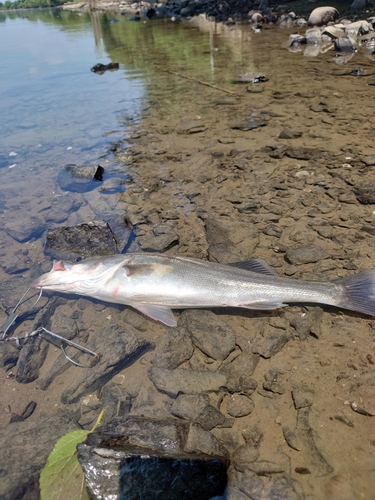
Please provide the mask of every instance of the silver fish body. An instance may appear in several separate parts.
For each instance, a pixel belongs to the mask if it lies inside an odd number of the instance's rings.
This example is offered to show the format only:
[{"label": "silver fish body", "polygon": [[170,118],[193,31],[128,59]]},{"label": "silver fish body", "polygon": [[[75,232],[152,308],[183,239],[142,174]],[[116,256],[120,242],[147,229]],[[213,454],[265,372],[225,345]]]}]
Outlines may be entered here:
[{"label": "silver fish body", "polygon": [[176,326],[176,321],[171,309],[226,307],[235,307],[270,310],[292,303],[321,303],[358,311],[375,316],[375,271],[371,270],[349,277],[331,281],[319,282],[280,278],[264,261],[256,259],[232,264],[220,264],[187,257],[149,253],[139,253],[87,259],[79,263],[69,264],[59,261],[55,262],[51,271],[43,275],[34,282],[32,287],[83,295],[109,302],[129,305],[154,319],[162,322],[169,326]]}]

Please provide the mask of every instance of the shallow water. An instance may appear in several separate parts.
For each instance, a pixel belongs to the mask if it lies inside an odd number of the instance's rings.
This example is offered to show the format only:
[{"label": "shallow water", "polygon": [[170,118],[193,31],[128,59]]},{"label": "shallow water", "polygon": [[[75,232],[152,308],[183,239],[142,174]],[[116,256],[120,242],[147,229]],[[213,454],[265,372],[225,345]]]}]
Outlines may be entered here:
[{"label": "shallow water", "polygon": [[[137,227],[137,236],[150,235],[156,225],[169,224],[180,238],[173,251],[207,259],[208,247],[204,226],[205,217],[225,218],[255,225],[260,235],[253,254],[238,241],[237,246],[245,256],[265,258],[283,275],[313,279],[331,279],[374,266],[375,246],[373,233],[361,233],[362,224],[372,224],[375,206],[359,205],[352,195],[352,186],[374,175],[361,160],[363,156],[374,155],[372,122],[374,109],[372,78],[374,57],[361,48],[346,65],[339,64],[332,49],[313,57],[303,50],[292,52],[283,47],[291,31],[266,26],[262,33],[254,33],[247,24],[227,28],[200,18],[188,22],[165,20],[134,23],[125,16],[44,11],[9,15],[0,26],[0,47],[13,47],[1,56],[8,61],[0,68],[3,85],[0,113],[2,117],[0,207],[2,219],[0,250],[2,317],[14,305],[32,278],[50,269],[50,257],[43,254],[45,228],[74,224],[118,214],[127,216]],[[374,338],[368,318],[323,310],[321,338],[293,339],[272,359],[261,359],[254,376],[261,388],[266,371],[278,368],[286,393],[269,399],[257,393],[253,396],[256,410],[247,419],[237,419],[233,430],[239,435],[245,425],[259,424],[265,432],[261,458],[272,461],[288,455],[290,475],[302,483],[304,492],[323,499],[327,478],[316,475],[308,453],[287,449],[280,425],[295,426],[296,414],[289,390],[301,383],[316,391],[311,420],[324,456],[342,479],[349,499],[353,489],[359,497],[371,500],[371,473],[368,456],[374,457],[374,443],[369,438],[369,418],[351,411],[346,403],[356,397],[355,386],[370,369],[365,356],[373,351]],[[64,409],[59,395],[77,375],[73,366],[44,393],[36,384],[21,385],[1,371],[6,403],[20,413],[31,387],[39,407],[32,419],[50,408]],[[103,183],[89,193],[65,193],[56,182],[62,167],[66,164],[101,164],[106,170]],[[258,336],[257,328],[289,325],[286,314],[307,314],[293,308],[270,315],[250,312],[219,313],[237,334],[249,340]],[[83,317],[72,297],[58,311],[69,317],[76,313],[85,336],[94,334],[123,313],[121,307],[101,307],[85,300]],[[328,255],[327,266],[289,265],[277,249],[280,242],[287,247],[312,242],[323,246]],[[153,353],[147,355],[124,372],[127,385],[145,385],[155,406],[146,409],[160,415],[172,402],[164,395],[157,394],[147,375]],[[284,146],[312,148],[321,154],[310,159],[268,156],[268,152]],[[164,328],[133,312],[133,320],[144,336],[156,343]],[[7,230],[21,221],[36,221],[38,230],[24,241],[15,241]],[[265,73],[268,79],[264,84],[232,85],[232,78],[247,72]],[[233,130],[232,125],[246,119],[267,119],[267,126],[251,131]],[[120,62],[120,70],[97,75],[89,71],[95,63]],[[191,366],[202,367],[211,363],[196,349]],[[189,121],[202,125],[201,132],[188,134],[184,128]],[[279,137],[284,128],[303,133],[286,140]],[[50,350],[43,374],[47,372],[59,354]],[[249,201],[256,202],[256,211],[242,212],[237,209]],[[314,229],[329,225],[333,235],[324,238]],[[351,68],[366,68],[367,76],[349,76]],[[337,423],[336,416],[344,414],[355,427]],[[304,476],[294,472],[294,468],[311,468],[314,474]],[[0,426],[6,425],[9,415],[0,412]],[[141,411],[147,395],[137,401]]]}]

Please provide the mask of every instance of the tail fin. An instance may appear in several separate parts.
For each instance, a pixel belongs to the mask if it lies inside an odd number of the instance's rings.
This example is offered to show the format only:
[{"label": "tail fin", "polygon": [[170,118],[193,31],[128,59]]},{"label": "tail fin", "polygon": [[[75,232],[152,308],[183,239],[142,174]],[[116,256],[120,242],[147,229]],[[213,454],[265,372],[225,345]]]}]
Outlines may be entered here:
[{"label": "tail fin", "polygon": [[343,287],[343,292],[340,298],[337,299],[336,305],[342,308],[361,312],[368,315],[375,316],[375,270],[370,270],[340,279],[335,280],[332,282]]}]

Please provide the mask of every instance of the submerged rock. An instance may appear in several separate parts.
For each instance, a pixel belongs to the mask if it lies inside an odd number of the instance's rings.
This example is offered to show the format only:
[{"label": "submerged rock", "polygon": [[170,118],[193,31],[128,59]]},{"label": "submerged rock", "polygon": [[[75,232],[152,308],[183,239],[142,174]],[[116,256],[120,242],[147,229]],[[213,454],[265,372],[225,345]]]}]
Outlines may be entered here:
[{"label": "submerged rock", "polygon": [[60,188],[65,191],[80,193],[90,191],[98,187],[98,183],[103,180],[104,168],[99,165],[95,166],[86,165],[82,166],[78,166],[74,164],[67,164],[60,172],[57,179]]}]

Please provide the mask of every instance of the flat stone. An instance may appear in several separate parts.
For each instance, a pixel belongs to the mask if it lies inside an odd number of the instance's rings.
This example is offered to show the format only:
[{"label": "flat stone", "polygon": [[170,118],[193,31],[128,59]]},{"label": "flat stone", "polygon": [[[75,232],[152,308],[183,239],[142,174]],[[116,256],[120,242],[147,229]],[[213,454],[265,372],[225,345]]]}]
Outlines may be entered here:
[{"label": "flat stone", "polygon": [[168,232],[160,233],[156,235],[154,232],[147,233],[146,235],[138,238],[138,243],[143,252],[164,252],[170,249],[179,243],[179,238],[176,232],[170,227]]},{"label": "flat stone", "polygon": [[152,361],[153,366],[161,368],[174,369],[183,363],[189,360],[193,354],[194,348],[189,332],[184,328],[179,326],[176,328],[169,328],[167,332],[160,337],[158,342],[154,357]]},{"label": "flat stone", "polygon": [[241,464],[240,466],[246,463],[250,463],[258,460],[260,453],[258,447],[252,446],[247,444],[241,446],[235,450],[231,457],[231,461],[232,465],[236,468]]},{"label": "flat stone", "polygon": [[253,118],[239,123],[233,124],[230,126],[232,129],[236,129],[244,131],[248,131],[263,127],[268,125],[268,121],[263,119],[259,119]]},{"label": "flat stone", "polygon": [[354,192],[358,201],[361,203],[366,204],[374,204],[375,202],[375,183],[370,181],[369,181],[357,184],[354,188]]},{"label": "flat stone", "polygon": [[185,119],[187,120],[182,120],[177,126],[175,131],[179,134],[190,134],[199,133],[205,131],[207,128],[203,123],[197,120]]},{"label": "flat stone", "polygon": [[196,370],[180,369],[170,370],[162,368],[152,367],[149,372],[150,378],[157,388],[159,390],[173,397],[177,396],[179,392],[187,394],[199,394],[203,392],[217,392],[220,388],[225,386],[227,379],[226,375],[220,372],[213,372]]},{"label": "flat stone", "polygon": [[307,244],[289,248],[287,249],[286,256],[289,262],[294,265],[298,265],[310,263],[314,263],[324,259],[328,258],[326,251],[322,248],[316,245],[312,244]]},{"label": "flat stone", "polygon": [[292,392],[293,401],[296,409],[312,406],[313,402],[313,400],[314,392],[311,390],[303,388],[295,388]]},{"label": "flat stone", "polygon": [[78,166],[74,164],[68,164],[59,172],[57,180],[60,188],[64,191],[76,192],[77,193],[82,193],[90,191],[98,187],[103,178],[104,170],[101,166],[92,166],[88,165]]},{"label": "flat stone", "polygon": [[300,441],[296,435],[288,426],[284,426],[282,429],[284,438],[287,443],[289,447],[298,451],[302,450],[302,445]]},{"label": "flat stone", "polygon": [[242,463],[237,465],[237,470],[241,472],[247,470],[249,470],[260,476],[266,476],[272,474],[276,474],[280,473],[285,472],[285,467],[282,465],[274,462],[268,461],[262,460],[264,461],[258,461],[246,463]]},{"label": "flat stone", "polygon": [[321,155],[322,153],[320,150],[312,148],[298,147],[287,147],[285,151],[285,155],[292,158],[302,160],[318,159]]},{"label": "flat stone", "polygon": [[[246,223],[224,219],[206,219],[205,221],[206,237],[209,245],[217,245],[221,244],[226,246],[231,243],[245,255],[250,256],[253,252],[259,243],[259,232],[255,225],[251,223]],[[231,262],[228,259],[227,262]]]},{"label": "flat stone", "polygon": [[303,131],[296,129],[285,128],[280,132],[279,137],[281,139],[291,139],[300,137],[303,135]]},{"label": "flat stone", "polygon": [[211,311],[201,310],[185,310],[182,314],[179,320],[179,325],[185,327],[188,332],[190,332],[191,338],[195,346],[199,348],[205,354],[216,360],[224,360],[235,347],[235,334],[231,327],[218,316]]},{"label": "flat stone", "polygon": [[364,156],[360,159],[368,166],[375,166],[375,155],[371,155],[367,156]]}]

